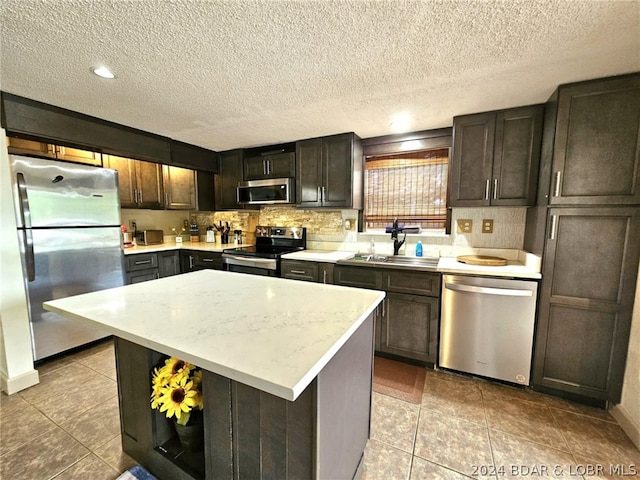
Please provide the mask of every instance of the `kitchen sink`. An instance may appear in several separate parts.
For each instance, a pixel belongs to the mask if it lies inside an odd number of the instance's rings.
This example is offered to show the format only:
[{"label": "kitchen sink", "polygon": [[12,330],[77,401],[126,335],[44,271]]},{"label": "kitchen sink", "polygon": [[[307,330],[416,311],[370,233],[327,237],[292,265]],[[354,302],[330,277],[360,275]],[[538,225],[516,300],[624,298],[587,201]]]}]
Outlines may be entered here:
[{"label": "kitchen sink", "polygon": [[427,270],[435,271],[439,261],[439,257],[429,257],[389,256],[373,254],[357,253],[353,257],[337,262],[341,264],[362,265],[366,265],[386,267],[406,267],[414,269]]}]

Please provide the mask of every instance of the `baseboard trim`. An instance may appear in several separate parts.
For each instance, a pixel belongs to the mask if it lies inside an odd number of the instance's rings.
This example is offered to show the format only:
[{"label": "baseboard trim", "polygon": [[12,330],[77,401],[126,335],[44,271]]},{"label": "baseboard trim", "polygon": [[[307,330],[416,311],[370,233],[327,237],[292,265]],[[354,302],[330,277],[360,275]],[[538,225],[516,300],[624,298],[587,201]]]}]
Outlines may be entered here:
[{"label": "baseboard trim", "polygon": [[4,373],[0,374],[0,387],[8,396],[35,385],[39,383],[39,375],[37,370],[34,369],[17,376],[9,378]]},{"label": "baseboard trim", "polygon": [[613,416],[638,449],[640,449],[640,425],[638,425],[637,420],[632,417],[626,409],[619,404],[612,406],[609,410],[610,414]]}]

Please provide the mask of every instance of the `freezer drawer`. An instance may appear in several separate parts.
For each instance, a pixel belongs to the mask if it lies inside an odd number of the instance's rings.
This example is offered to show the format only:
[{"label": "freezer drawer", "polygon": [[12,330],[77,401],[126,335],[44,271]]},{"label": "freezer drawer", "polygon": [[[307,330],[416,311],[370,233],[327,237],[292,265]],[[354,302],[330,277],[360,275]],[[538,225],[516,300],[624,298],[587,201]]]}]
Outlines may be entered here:
[{"label": "freezer drawer", "polygon": [[442,367],[519,384],[528,385],[530,380],[535,313],[538,283],[534,281],[443,275],[439,365]]}]

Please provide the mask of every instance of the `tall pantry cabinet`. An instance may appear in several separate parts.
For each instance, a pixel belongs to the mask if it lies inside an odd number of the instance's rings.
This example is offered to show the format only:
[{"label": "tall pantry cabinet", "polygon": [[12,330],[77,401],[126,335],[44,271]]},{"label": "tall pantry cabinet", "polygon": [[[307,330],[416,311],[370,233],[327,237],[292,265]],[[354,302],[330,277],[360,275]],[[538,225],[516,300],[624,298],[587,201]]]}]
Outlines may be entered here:
[{"label": "tall pantry cabinet", "polygon": [[532,378],[534,387],[591,400],[595,403],[620,402],[640,253],[640,73],[560,86],[546,105],[538,206],[528,210],[525,248],[543,256],[542,279]]}]

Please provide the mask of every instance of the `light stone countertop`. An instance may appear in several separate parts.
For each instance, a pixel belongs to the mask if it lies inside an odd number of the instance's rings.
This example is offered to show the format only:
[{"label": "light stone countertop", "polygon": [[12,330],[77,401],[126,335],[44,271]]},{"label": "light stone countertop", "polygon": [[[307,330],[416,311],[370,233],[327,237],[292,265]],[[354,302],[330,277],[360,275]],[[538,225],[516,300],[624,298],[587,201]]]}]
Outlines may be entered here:
[{"label": "light stone countertop", "polygon": [[175,276],[44,302],[45,309],[100,328],[117,336],[165,354],[175,356],[208,370],[288,400],[295,400],[384,298],[385,292],[212,270],[203,270]]},{"label": "light stone countertop", "polygon": [[185,242],[181,243],[167,243],[152,245],[137,245],[133,247],[123,248],[124,255],[176,250],[194,250],[212,252],[221,252],[225,249],[250,246],[254,244],[239,244],[237,245],[233,243],[223,244],[219,242],[212,243],[202,242]]}]

